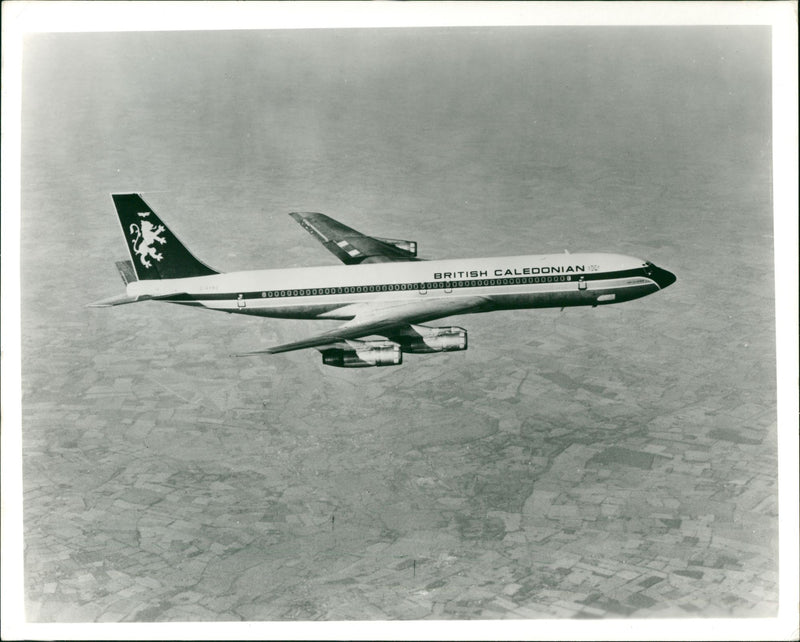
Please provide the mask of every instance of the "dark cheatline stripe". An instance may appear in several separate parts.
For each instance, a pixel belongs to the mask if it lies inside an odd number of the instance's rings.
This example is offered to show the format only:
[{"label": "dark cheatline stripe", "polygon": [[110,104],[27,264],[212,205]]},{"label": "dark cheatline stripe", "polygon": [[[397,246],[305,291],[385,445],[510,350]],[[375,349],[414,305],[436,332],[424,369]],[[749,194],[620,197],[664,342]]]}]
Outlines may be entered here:
[{"label": "dark cheatline stripe", "polygon": [[311,288],[218,293],[199,294],[177,294],[159,299],[178,303],[182,302],[187,303],[201,300],[205,301],[289,298],[300,296],[319,296],[384,292],[429,290],[427,291],[462,289],[478,287],[490,287],[554,283],[567,283],[635,277],[653,278],[646,273],[646,267],[637,269],[597,273],[588,273],[577,276],[569,275],[527,276],[500,277],[489,279],[476,279],[445,281],[401,283],[355,286],[343,286],[327,288]]}]

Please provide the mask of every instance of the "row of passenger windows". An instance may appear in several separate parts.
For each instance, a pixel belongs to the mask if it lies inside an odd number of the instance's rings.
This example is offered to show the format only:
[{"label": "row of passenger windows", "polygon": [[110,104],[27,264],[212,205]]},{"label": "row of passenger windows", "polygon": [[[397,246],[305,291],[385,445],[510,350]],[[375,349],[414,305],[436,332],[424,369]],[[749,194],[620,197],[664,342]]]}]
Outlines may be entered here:
[{"label": "row of passenger windows", "polygon": [[260,292],[263,298],[325,295],[378,292],[387,291],[449,289],[455,288],[543,283],[571,281],[572,277],[568,275],[551,275],[553,276],[530,277],[521,277],[497,279],[458,281],[446,281],[354,286],[327,288],[268,291]]}]

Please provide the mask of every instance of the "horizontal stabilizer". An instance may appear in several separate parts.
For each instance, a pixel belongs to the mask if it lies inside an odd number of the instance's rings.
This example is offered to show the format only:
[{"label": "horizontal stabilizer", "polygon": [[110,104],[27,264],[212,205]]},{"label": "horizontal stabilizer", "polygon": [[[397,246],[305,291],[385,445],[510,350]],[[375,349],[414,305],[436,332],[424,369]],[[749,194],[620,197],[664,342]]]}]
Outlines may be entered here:
[{"label": "horizontal stabilizer", "polygon": [[131,261],[117,261],[116,266],[125,285],[127,285],[132,282],[137,281],[137,279],[133,265]]},{"label": "horizontal stabilizer", "polygon": [[99,308],[104,307],[109,307],[137,302],[150,299],[150,296],[131,296],[127,294],[119,295],[88,304],[86,307],[95,307]]},{"label": "horizontal stabilizer", "polygon": [[172,293],[168,294],[155,296],[153,295],[141,295],[133,296],[125,294],[112,297],[88,304],[86,307],[108,307],[152,300],[170,299],[185,293]]}]

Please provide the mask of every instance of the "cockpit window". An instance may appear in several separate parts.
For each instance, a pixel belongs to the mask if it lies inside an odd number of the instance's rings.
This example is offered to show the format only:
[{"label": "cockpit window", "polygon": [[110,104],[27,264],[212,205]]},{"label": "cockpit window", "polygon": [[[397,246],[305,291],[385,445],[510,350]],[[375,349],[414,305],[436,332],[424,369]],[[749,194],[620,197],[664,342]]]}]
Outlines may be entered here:
[{"label": "cockpit window", "polygon": [[647,276],[651,276],[653,272],[654,264],[646,260],[645,264],[644,271]]}]

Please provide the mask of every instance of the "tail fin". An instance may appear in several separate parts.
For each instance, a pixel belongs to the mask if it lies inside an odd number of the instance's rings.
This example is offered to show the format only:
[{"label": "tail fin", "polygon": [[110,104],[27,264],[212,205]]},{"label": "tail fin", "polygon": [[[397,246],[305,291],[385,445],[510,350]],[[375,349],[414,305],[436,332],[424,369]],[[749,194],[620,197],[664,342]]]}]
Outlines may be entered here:
[{"label": "tail fin", "polygon": [[194,257],[138,194],[111,194],[114,202],[138,280],[170,279],[212,275],[219,273]]}]

